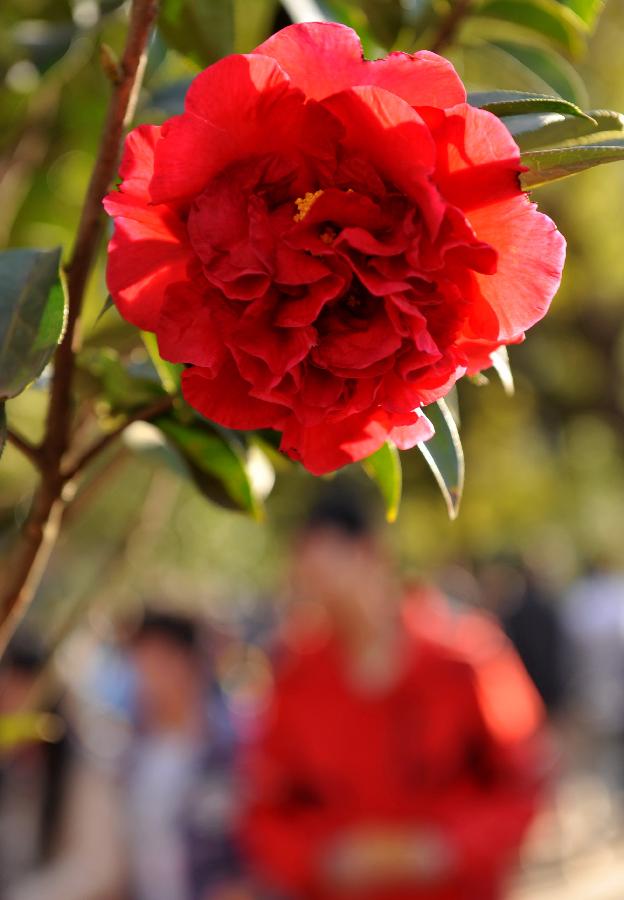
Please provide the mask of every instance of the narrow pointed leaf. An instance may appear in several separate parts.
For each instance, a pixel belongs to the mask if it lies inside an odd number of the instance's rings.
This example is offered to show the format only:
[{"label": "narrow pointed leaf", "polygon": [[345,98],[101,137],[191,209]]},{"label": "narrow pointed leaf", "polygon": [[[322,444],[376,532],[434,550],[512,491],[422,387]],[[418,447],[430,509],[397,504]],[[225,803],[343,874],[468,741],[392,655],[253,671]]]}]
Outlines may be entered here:
[{"label": "narrow pointed leaf", "polygon": [[175,364],[162,359],[159,352],[156,336],[150,332],[141,332],[143,341],[152,363],[167,393],[174,395],[179,393],[180,389],[181,375],[184,368],[182,364]]},{"label": "narrow pointed leaf", "polygon": [[396,522],[400,505],[402,492],[402,470],[399,452],[393,443],[386,442],[381,448],[362,462],[363,468],[369,476],[378,486],[385,503],[387,522]]},{"label": "narrow pointed leaf", "polygon": [[458,429],[451,412],[443,399],[425,409],[425,413],[434,426],[435,434],[431,439],[418,445],[436,480],[444,498],[450,518],[455,519],[458,513],[464,484],[464,456]]},{"label": "narrow pointed leaf", "polygon": [[110,309],[114,307],[114,302],[112,297],[109,293],[95,321],[96,325]]},{"label": "narrow pointed leaf", "polygon": [[487,110],[500,117],[540,113],[558,113],[562,115],[578,117],[592,121],[591,117],[575,104],[561,98],[536,93],[509,91],[490,91],[488,92],[473,92],[468,95],[468,102],[473,106]]},{"label": "narrow pointed leaf", "polygon": [[43,370],[52,357],[64,331],[66,309],[65,288],[59,271],[61,251],[58,247],[54,250],[14,249],[0,253],[0,399],[13,397],[25,389]]},{"label": "narrow pointed leaf", "polygon": [[521,154],[522,163],[529,170],[524,172],[520,176],[522,187],[527,191],[567,177],[605,163],[624,160],[624,141],[615,140],[607,144],[601,144],[560,148],[549,150],[535,150]]},{"label": "narrow pointed leaf", "polygon": [[574,103],[582,108],[587,104],[588,100],[586,87],[577,71],[565,58],[548,48],[532,46],[514,41],[495,40],[491,43],[496,49],[505,54],[508,59],[523,67],[524,71],[532,74],[534,80],[538,79],[559,96]]},{"label": "narrow pointed leaf", "polygon": [[498,375],[504,390],[508,396],[513,396],[515,389],[514,381],[508,354],[507,347],[503,345],[496,350],[491,356],[493,367]]},{"label": "narrow pointed leaf", "polygon": [[624,133],[624,116],[618,112],[598,110],[590,113],[591,118],[582,119],[551,113],[505,117],[502,120],[522,150],[530,150],[585,139],[589,142],[598,140],[606,142],[621,137]]}]

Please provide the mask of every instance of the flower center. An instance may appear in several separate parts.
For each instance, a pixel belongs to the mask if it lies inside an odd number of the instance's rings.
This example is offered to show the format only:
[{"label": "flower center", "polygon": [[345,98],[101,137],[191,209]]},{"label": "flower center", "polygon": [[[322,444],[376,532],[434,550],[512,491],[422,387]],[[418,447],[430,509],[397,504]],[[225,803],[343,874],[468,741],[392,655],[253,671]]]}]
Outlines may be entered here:
[{"label": "flower center", "polygon": [[306,216],[316,201],[324,192],[322,189],[315,192],[307,192],[302,198],[298,198],[294,201],[298,211],[294,216],[294,221],[298,222],[302,221]]}]

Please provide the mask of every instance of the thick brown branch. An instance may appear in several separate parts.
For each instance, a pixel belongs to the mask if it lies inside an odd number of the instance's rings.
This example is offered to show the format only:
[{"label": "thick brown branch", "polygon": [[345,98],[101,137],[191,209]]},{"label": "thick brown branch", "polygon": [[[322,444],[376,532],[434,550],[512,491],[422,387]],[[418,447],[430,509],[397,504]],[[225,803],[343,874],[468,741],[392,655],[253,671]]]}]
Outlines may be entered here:
[{"label": "thick brown branch", "polygon": [[33,445],[26,439],[11,429],[7,429],[7,438],[8,442],[22,453],[31,463],[34,467],[39,468],[41,464],[41,454],[39,449]]},{"label": "thick brown branch", "polygon": [[448,15],[444,18],[436,35],[429,48],[433,52],[440,53],[452,43],[459,27],[462,21],[470,11],[472,0],[452,0],[452,6]]},{"label": "thick brown branch", "polygon": [[72,479],[84,468],[98,456],[123,433],[130,424],[137,421],[148,421],[168,411],[173,403],[175,397],[167,396],[160,399],[152,404],[133,413],[118,427],[104,435],[82,454],[75,462],[71,463],[65,473],[66,478]]},{"label": "thick brown branch", "polygon": [[120,77],[113,90],[94,168],[83,206],[75,244],[67,267],[68,309],[67,330],[55,356],[50,401],[41,453],[42,479],[30,512],[10,562],[3,567],[4,582],[0,595],[0,652],[27,608],[37,588],[56,538],[70,487],[68,474],[62,471],[63,459],[69,446],[72,414],[72,388],[75,344],[85,288],[97,251],[102,231],[102,199],[111,184],[116,170],[124,128],[131,114],[133,100],[139,87],[148,39],[157,11],[157,0],[133,0],[127,39],[120,67]]}]

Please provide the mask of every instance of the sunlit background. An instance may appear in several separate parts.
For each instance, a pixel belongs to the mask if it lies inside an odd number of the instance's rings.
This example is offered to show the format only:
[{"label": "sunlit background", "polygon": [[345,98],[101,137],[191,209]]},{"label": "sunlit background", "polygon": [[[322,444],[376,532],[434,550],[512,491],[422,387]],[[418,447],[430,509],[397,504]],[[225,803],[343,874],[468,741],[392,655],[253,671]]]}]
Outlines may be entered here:
[{"label": "sunlit background", "polygon": [[[613,163],[541,191],[540,204],[567,237],[569,252],[563,283],[549,316],[534,329],[524,345],[509,348],[517,391],[508,397],[495,375],[487,385],[459,384],[461,431],[466,459],[466,486],[459,519],[452,523],[420,453],[403,454],[404,492],[400,515],[384,536],[405,577],[432,579],[467,604],[485,602],[478,568],[491,559],[524,559],[557,611],[563,609],[574,582],[592,566],[624,571],[624,166]],[[272,616],[273,603],[280,594],[290,538],[316,488],[311,477],[285,464],[268,499],[264,522],[215,506],[198,493],[148,427],[138,424],[109,453],[110,466],[95,466],[75,503],[27,622],[57,654],[65,677],[79,678],[85,645],[110,638],[118,622],[151,601],[205,614],[221,629],[238,637]],[[106,76],[93,59],[100,42],[118,52],[124,39],[125,7],[112,0],[11,0],[0,5],[0,245],[70,247],[98,140],[108,90]],[[562,712],[556,722],[564,744],[563,783],[555,802],[532,836],[516,895],[519,900],[620,900],[624,893],[624,833],[614,791],[582,769],[576,745],[583,742],[572,714]],[[564,75],[592,108],[624,109],[624,7],[620,0],[610,0],[582,59],[566,65]],[[100,314],[106,294],[102,257],[89,289],[80,390],[88,398],[93,374],[117,353],[141,366],[147,357],[135,331],[112,308]],[[157,122],[179,110],[187,82],[197,69],[157,37],[152,44],[136,120]],[[447,50],[469,87],[535,89],[529,70],[500,52],[472,48],[468,45]],[[35,477],[28,463],[8,446],[0,467],[0,560],[8,550],[30,502]],[[241,0],[236,5],[236,50],[249,51],[274,27],[295,16],[298,4]],[[369,51],[383,53],[383,22],[393,22],[395,3],[342,2],[322,7],[363,30]],[[11,403],[12,422],[36,440],[46,399],[37,383]],[[409,45],[409,28],[387,25],[388,44]],[[263,678],[265,659],[252,654],[246,679]],[[273,480],[259,455],[255,477],[268,494]],[[359,470],[352,475],[376,503],[375,488]],[[225,657],[224,678],[232,677],[240,657]],[[384,8],[381,28],[366,30]],[[419,3],[402,4],[415,17]]]}]

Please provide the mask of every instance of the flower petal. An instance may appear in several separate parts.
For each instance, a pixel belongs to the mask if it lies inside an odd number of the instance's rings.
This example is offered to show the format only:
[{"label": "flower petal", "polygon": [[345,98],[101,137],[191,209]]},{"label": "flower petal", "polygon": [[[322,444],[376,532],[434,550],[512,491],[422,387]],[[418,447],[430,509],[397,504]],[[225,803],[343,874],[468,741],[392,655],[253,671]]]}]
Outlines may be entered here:
[{"label": "flower petal", "polygon": [[193,263],[194,256],[187,239],[186,228],[174,209],[166,205],[152,205],[148,191],[153,169],[154,150],[160,139],[160,129],[152,126],[141,126],[129,134],[126,140],[120,172],[123,180],[118,191],[111,192],[104,200],[105,209],[115,220],[115,230],[108,249],[107,282],[111,294],[123,317],[138,327],[151,331],[155,331],[167,288],[172,284],[187,280],[189,266]]},{"label": "flower petal", "polygon": [[415,411],[417,418],[413,424],[395,426],[389,433],[389,439],[396,445],[399,450],[407,450],[412,448],[418,443],[426,441],[433,437],[435,430],[432,424],[420,409]]},{"label": "flower petal", "polygon": [[[485,111],[463,106],[449,111],[444,123],[434,133],[438,149],[438,166],[436,177],[444,194],[464,211],[478,239],[494,248],[499,255],[495,274],[474,273],[482,298],[477,298],[464,336],[507,342],[519,339],[524,331],[542,318],[559,286],[565,255],[565,240],[548,217],[540,213],[521,190],[518,179],[520,168],[519,150],[507,129],[496,117]],[[492,312],[497,320],[497,328],[492,329]]]},{"label": "flower petal", "polygon": [[516,198],[470,213],[470,220],[480,239],[492,245],[499,252],[497,272],[492,275],[474,274],[483,298],[494,312],[499,322],[498,340],[506,343],[518,341],[527,329],[543,318],[560,284],[565,256],[566,241],[550,218],[539,212],[524,193]]},{"label": "flower petal", "polygon": [[250,55],[232,55],[216,63],[197,76],[188,92],[185,114],[168,120],[162,127],[162,138],[157,148],[151,191],[156,202],[188,199],[200,193],[214,176],[239,159],[266,154],[288,155],[295,163],[300,158],[316,160],[320,167],[332,161],[337,133],[337,125],[319,104],[306,104],[302,92],[292,87],[288,78],[275,61],[266,57]]},{"label": "flower petal", "polygon": [[184,372],[182,378],[182,391],[186,400],[205,417],[223,426],[236,429],[281,428],[287,413],[287,408],[255,398],[250,395],[250,385],[242,379],[234,363],[229,359],[215,376],[209,370],[198,367],[191,367]]},{"label": "flower petal", "polygon": [[310,98],[320,100],[354,85],[376,85],[396,94],[413,106],[431,106],[445,108],[465,101],[466,95],[463,85],[451,64],[443,58],[425,50],[414,54],[392,53],[385,59],[373,61],[364,60],[362,48],[357,34],[346,26],[333,23],[301,23],[284,28],[257,48],[254,52],[274,58],[288,74],[293,84],[300,88]]},{"label": "flower petal", "polygon": [[313,426],[303,426],[293,418],[289,419],[283,433],[280,449],[292,458],[301,462],[312,474],[322,475],[348,464],[365,458],[378,450],[389,437],[397,442],[397,446],[413,446],[416,442],[429,439],[433,433],[432,427],[420,410],[400,416],[389,416],[382,408],[374,411],[352,415],[335,422],[326,422]]}]

